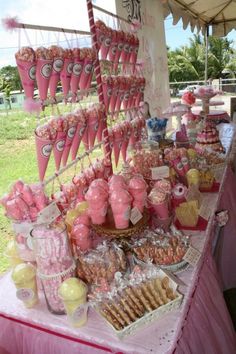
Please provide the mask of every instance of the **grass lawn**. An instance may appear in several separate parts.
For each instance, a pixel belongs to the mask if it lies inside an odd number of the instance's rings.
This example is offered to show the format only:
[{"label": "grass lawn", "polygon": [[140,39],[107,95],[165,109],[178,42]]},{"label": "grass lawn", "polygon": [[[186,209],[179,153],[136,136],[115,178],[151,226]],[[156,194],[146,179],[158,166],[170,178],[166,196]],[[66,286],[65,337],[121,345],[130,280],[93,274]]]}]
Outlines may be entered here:
[{"label": "grass lawn", "polygon": [[[24,180],[26,183],[37,182],[38,180],[38,172],[35,148],[34,139],[34,131],[37,122],[35,117],[28,114],[20,110],[12,110],[7,113],[3,111],[0,111],[0,186],[0,196],[9,191],[13,182],[20,178]],[[7,269],[8,263],[4,255],[4,250],[9,239],[13,236],[10,222],[4,215],[4,210],[0,206],[0,273]],[[52,175],[55,169],[53,156],[51,156],[47,170],[46,177]],[[62,183],[72,177],[75,172],[75,168],[72,167],[68,173],[65,173],[60,180]],[[70,107],[68,104],[68,107],[63,106],[59,107],[61,112],[66,110],[69,111]],[[44,115],[48,116],[52,114],[51,110],[47,108]],[[102,153],[99,150],[94,152],[94,156],[98,156]],[[47,190],[50,194],[52,190],[52,185],[49,185]],[[80,148],[80,152],[84,151],[82,145]],[[88,164],[87,160],[84,165]],[[80,167],[78,163],[78,169]]]}]

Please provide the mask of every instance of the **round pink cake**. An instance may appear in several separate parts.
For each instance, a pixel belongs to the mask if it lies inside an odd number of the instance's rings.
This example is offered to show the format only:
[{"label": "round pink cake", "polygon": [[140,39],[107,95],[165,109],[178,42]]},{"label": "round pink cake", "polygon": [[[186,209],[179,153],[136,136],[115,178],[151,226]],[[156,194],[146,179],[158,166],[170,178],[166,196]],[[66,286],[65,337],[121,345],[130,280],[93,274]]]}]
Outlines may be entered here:
[{"label": "round pink cake", "polygon": [[223,151],[223,148],[219,138],[219,134],[218,130],[214,127],[208,126],[206,126],[202,131],[197,134],[195,149],[200,152],[204,152],[204,150],[211,150],[221,152]]}]

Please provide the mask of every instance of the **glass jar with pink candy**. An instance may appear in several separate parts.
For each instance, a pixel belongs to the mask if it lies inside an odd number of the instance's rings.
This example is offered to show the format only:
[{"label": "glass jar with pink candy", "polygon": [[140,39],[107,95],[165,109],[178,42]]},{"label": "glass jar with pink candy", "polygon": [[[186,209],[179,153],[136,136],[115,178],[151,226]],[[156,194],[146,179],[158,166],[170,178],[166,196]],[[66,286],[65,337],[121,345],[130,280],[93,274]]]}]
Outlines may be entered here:
[{"label": "glass jar with pink candy", "polygon": [[49,311],[55,314],[64,314],[65,312],[64,306],[62,301],[58,295],[58,288],[64,280],[75,275],[75,264],[73,259],[68,241],[68,238],[65,225],[60,223],[48,225],[46,224],[35,226],[31,233],[37,266],[37,273],[41,281],[46,301]]}]

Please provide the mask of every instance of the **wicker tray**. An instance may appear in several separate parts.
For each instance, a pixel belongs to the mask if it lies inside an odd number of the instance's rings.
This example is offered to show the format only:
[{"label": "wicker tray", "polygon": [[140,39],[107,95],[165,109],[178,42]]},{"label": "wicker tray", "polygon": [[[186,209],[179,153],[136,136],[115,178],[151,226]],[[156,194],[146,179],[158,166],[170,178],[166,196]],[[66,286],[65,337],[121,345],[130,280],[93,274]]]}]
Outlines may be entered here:
[{"label": "wicker tray", "polygon": [[136,234],[138,234],[144,231],[144,230],[147,226],[149,219],[149,214],[147,210],[145,210],[143,214],[143,217],[138,223],[134,225],[130,222],[129,228],[125,229],[116,229],[115,226],[113,218],[110,216],[104,225],[92,225],[92,229],[94,230],[97,235],[111,239],[116,238],[130,237]]},{"label": "wicker tray", "polygon": [[136,321],[123,329],[119,331],[114,328],[106,319],[104,319],[108,325],[112,329],[119,339],[123,339],[128,336],[132,335],[134,333],[138,330],[157,320],[158,319],[160,319],[170,312],[175,310],[179,308],[181,304],[183,297],[183,295],[182,295],[177,292],[177,298],[166,304],[161,306],[155,310],[146,314],[146,315]]}]

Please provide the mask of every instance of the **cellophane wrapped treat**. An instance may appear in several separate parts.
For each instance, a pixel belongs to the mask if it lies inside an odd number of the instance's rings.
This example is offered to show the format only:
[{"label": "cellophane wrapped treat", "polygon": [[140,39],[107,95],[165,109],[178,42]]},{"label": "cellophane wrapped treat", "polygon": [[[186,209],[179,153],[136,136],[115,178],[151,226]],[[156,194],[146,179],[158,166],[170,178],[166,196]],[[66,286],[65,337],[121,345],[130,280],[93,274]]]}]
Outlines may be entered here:
[{"label": "cellophane wrapped treat", "polygon": [[98,284],[104,279],[108,282],[112,281],[116,272],[124,272],[126,269],[126,259],[124,254],[122,250],[117,246],[113,244],[103,243],[95,249],[91,251],[87,254],[82,255],[82,254],[78,257],[77,270],[77,274],[79,278],[90,284],[93,283]]}]

